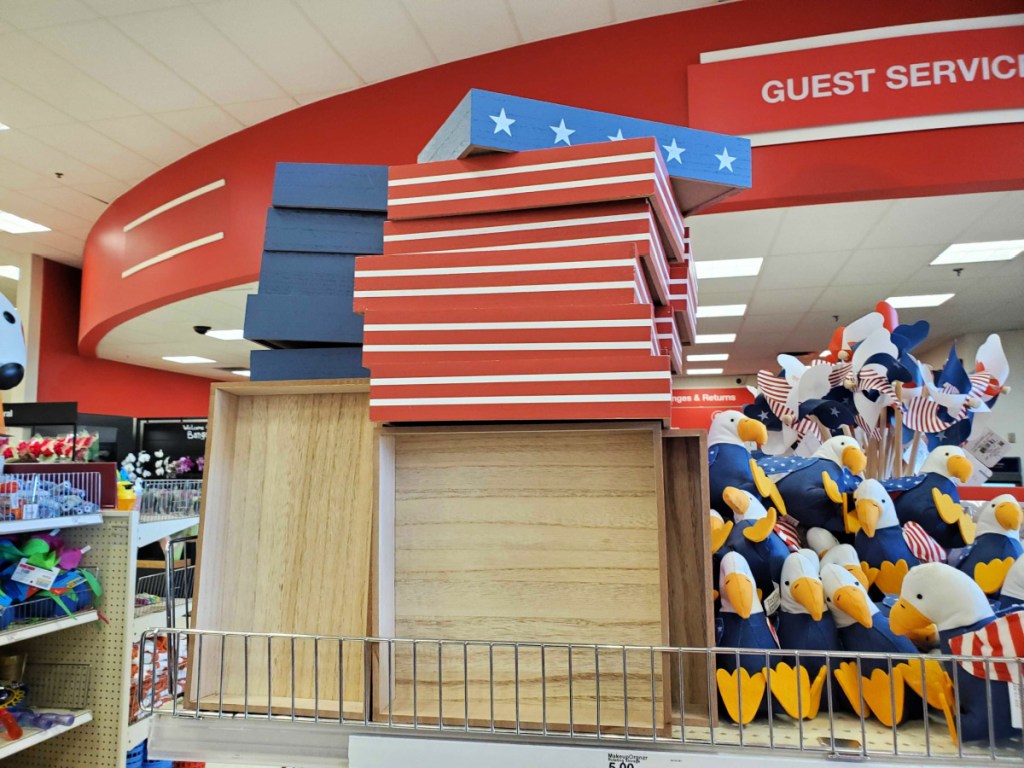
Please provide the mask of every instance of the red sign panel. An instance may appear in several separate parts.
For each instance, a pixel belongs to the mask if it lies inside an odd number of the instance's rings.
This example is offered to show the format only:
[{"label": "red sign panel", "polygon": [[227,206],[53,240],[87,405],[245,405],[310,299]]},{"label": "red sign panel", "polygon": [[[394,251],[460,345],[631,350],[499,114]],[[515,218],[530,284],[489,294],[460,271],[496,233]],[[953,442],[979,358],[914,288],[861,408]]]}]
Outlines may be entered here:
[{"label": "red sign panel", "polygon": [[741,410],[745,406],[754,403],[754,395],[744,387],[729,388],[687,389],[673,389],[672,396],[671,427],[679,429],[708,429],[712,419],[718,412],[726,410]]},{"label": "red sign panel", "polygon": [[1024,107],[1024,26],[1017,26],[909,36],[821,47],[693,65],[688,68],[690,124],[697,128],[732,133],[753,134],[799,128],[922,116]]}]

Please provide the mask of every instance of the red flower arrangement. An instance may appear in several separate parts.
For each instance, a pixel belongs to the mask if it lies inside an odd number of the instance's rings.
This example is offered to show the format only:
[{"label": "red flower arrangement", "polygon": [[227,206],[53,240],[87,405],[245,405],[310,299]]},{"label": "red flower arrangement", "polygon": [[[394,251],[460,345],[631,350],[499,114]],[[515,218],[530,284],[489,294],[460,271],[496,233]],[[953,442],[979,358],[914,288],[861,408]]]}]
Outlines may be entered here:
[{"label": "red flower arrangement", "polygon": [[55,437],[34,436],[27,441],[12,443],[8,437],[0,437],[0,452],[5,462],[33,462],[46,463],[70,459],[78,461],[87,461],[91,450],[98,440],[98,435],[88,434],[75,439],[70,435]]}]

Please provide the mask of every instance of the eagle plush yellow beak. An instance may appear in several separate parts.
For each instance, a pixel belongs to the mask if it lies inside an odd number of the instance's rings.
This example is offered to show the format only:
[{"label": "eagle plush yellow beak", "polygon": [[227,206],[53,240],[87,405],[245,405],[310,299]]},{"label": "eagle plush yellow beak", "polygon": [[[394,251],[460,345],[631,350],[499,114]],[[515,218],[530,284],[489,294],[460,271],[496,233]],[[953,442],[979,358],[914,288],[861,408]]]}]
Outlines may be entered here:
[{"label": "eagle plush yellow beak", "polygon": [[851,573],[864,588],[866,590],[870,589],[871,583],[862,567],[859,565],[849,565],[843,566],[847,571]]},{"label": "eagle plush yellow beak", "polygon": [[957,455],[953,455],[947,461],[947,470],[949,475],[958,479],[962,483],[966,483],[973,473],[973,466],[967,458]]},{"label": "eagle plush yellow beak", "polygon": [[861,448],[854,446],[849,446],[843,449],[841,456],[842,463],[854,474],[858,475],[865,469],[867,462],[867,456]]},{"label": "eagle plush yellow beak", "polygon": [[935,623],[904,598],[900,598],[890,612],[889,621],[890,627],[894,633],[906,636],[914,632],[926,629]]},{"label": "eagle plush yellow beak", "polygon": [[878,523],[882,513],[882,509],[880,504],[872,499],[863,498],[856,501],[856,514],[861,527],[868,537],[873,537],[876,531]]},{"label": "eagle plush yellow beak", "polygon": [[748,418],[744,418],[739,422],[738,429],[738,434],[741,440],[745,442],[754,442],[759,446],[763,445],[767,442],[768,436],[766,426],[759,420]]},{"label": "eagle plush yellow beak", "polygon": [[1007,531],[1019,530],[1021,526],[1024,515],[1020,505],[1014,501],[1006,501],[997,505],[995,509],[995,516],[998,523]]},{"label": "eagle plush yellow beak", "polygon": [[750,617],[753,605],[754,587],[749,578],[742,574],[733,573],[727,575],[722,586],[722,593],[730,602],[738,615],[745,619]]},{"label": "eagle plush yellow beak", "polygon": [[815,621],[819,621],[822,617],[825,607],[823,586],[819,580],[808,577],[802,577],[793,581],[790,590],[795,600],[806,609]]},{"label": "eagle plush yellow beak", "polygon": [[748,496],[742,491],[735,487],[729,486],[724,489],[723,494],[723,498],[734,513],[740,515],[744,515],[749,507],[750,501]]},{"label": "eagle plush yellow beak", "polygon": [[840,588],[833,594],[832,601],[841,610],[863,626],[867,628],[871,628],[873,621],[867,597],[863,591],[854,586],[845,586]]}]

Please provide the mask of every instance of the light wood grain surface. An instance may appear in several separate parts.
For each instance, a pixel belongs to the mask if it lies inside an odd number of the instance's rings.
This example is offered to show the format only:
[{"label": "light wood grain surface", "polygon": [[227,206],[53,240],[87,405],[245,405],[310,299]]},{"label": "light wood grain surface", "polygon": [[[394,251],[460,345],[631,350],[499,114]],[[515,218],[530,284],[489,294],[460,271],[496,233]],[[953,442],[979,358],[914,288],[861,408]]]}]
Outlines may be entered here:
[{"label": "light wood grain surface", "polygon": [[[638,428],[564,429],[515,428],[469,431],[424,428],[421,432],[401,430],[394,433],[394,500],[382,499],[382,511],[390,502],[394,521],[394,633],[399,637],[661,645],[668,640],[661,557],[658,429],[647,424]],[[548,683],[556,686],[542,697],[539,651],[520,650],[518,711],[520,721],[568,724],[568,659],[545,658]],[[454,661],[443,659],[443,710],[465,717],[467,687],[469,717],[476,722],[491,720],[490,655],[475,647],[467,660],[470,681],[464,680],[460,645]],[[503,647],[494,654],[494,718],[503,722],[516,721],[515,663],[512,650]],[[623,723],[623,660],[601,658],[602,724]],[[574,720],[577,727],[596,722],[594,661],[580,658],[573,671]],[[416,715],[438,717],[438,663],[436,647],[417,662]],[[626,685],[647,701],[646,711],[630,712],[630,727],[651,726],[651,655],[626,659]],[[393,704],[397,715],[413,714],[411,648],[396,651]],[[658,659],[652,677],[659,704],[653,720],[663,723],[664,667]]]},{"label": "light wood grain surface", "polygon": [[[319,383],[315,387],[253,384],[213,388],[196,589],[195,627],[231,631],[295,633],[336,636],[363,636],[369,633],[369,582],[373,520],[374,425],[368,420],[368,393],[351,382]],[[318,690],[321,702],[339,701],[338,653],[316,653],[314,641],[264,643],[231,638],[224,649],[206,643],[198,692],[203,698],[220,689],[232,700],[250,695],[250,711],[266,710],[268,697],[312,699]],[[362,701],[363,654],[356,647],[344,652],[345,700]],[[198,660],[192,660],[192,683],[197,683]],[[296,680],[292,683],[291,654],[296,658]]]}]

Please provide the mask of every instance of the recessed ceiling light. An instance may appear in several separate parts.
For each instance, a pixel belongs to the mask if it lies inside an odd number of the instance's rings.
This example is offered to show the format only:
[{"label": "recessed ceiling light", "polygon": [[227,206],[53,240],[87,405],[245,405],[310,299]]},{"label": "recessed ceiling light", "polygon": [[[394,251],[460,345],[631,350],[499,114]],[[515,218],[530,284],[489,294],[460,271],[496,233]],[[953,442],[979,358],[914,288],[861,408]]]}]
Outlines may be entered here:
[{"label": "recessed ceiling light", "polygon": [[744,315],[747,305],[745,304],[731,304],[723,305],[697,306],[696,318],[711,318],[738,317]]},{"label": "recessed ceiling light", "polygon": [[224,329],[220,330],[208,330],[205,335],[211,337],[221,340],[240,340],[244,338],[244,333],[243,329]]},{"label": "recessed ceiling light", "polygon": [[251,371],[247,369],[241,369],[237,370],[232,370],[231,373],[238,376],[247,377],[251,377]]},{"label": "recessed ceiling light", "polygon": [[747,258],[743,259],[714,260],[695,262],[694,266],[698,279],[706,279],[755,276],[759,274],[763,262],[763,258]]},{"label": "recessed ceiling light", "polygon": [[5,265],[0,267],[0,277],[11,279],[16,281],[20,279],[20,268],[15,266]]},{"label": "recessed ceiling light", "polygon": [[9,126],[5,124],[1,123],[0,124],[0,131],[5,130],[9,130]]},{"label": "recessed ceiling light", "polygon": [[184,356],[164,356],[162,359],[169,362],[183,364],[211,364],[217,362],[214,360],[199,356],[186,355]]},{"label": "recessed ceiling light", "polygon": [[724,334],[697,334],[695,340],[696,345],[697,344],[733,343],[736,338],[736,333],[726,333]]},{"label": "recessed ceiling light", "polygon": [[930,265],[942,265],[1011,260],[1024,251],[1024,240],[1010,240],[1008,241],[998,241],[954,244],[945,249],[941,254],[932,261]]},{"label": "recessed ceiling light", "polygon": [[688,368],[686,371],[687,375],[715,375],[724,373],[724,368]]},{"label": "recessed ceiling light", "polygon": [[4,231],[13,234],[18,234],[50,231],[50,228],[15,215],[5,211],[0,210],[0,231]]},{"label": "recessed ceiling light", "polygon": [[689,362],[708,362],[725,361],[729,359],[729,353],[713,353],[711,354],[699,354],[687,355],[685,359]]},{"label": "recessed ceiling light", "polygon": [[885,301],[894,308],[898,309],[905,308],[933,307],[941,305],[956,295],[952,293],[942,294],[918,295],[889,297]]}]

